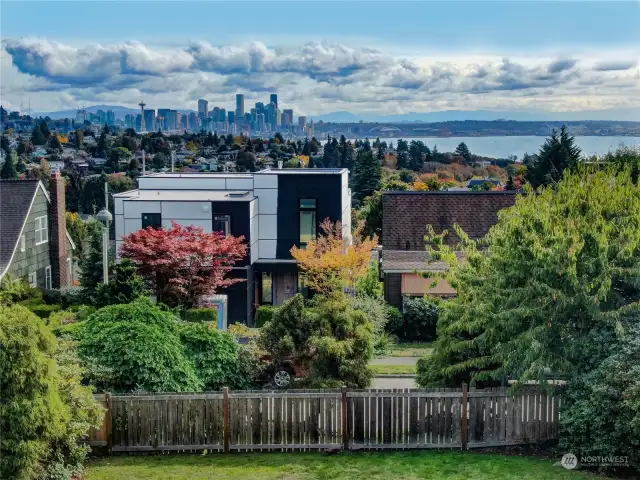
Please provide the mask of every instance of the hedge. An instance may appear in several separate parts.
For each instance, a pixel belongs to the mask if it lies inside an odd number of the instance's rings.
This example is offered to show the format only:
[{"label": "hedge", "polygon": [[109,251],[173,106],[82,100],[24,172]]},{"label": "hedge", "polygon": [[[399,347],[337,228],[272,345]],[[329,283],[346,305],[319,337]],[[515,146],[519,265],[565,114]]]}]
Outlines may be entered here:
[{"label": "hedge", "polygon": [[27,307],[35,314],[39,317],[43,319],[47,319],[50,315],[52,313],[60,311],[62,309],[60,305],[52,305],[40,304],[38,305],[28,305]]},{"label": "hedge", "polygon": [[266,305],[264,306],[260,306],[257,310],[255,316],[255,327],[261,328],[267,322],[271,320],[278,307]]},{"label": "hedge", "polygon": [[218,310],[213,308],[193,308],[185,311],[184,316],[184,320],[190,322],[215,323],[217,326],[218,320]]}]

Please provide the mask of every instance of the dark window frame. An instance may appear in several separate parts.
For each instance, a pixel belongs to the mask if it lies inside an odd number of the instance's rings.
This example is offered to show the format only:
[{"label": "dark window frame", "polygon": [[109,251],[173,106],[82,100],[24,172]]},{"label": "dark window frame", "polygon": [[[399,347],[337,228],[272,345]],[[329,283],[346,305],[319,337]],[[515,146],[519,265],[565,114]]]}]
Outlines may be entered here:
[{"label": "dark window frame", "polygon": [[[145,229],[149,227],[156,229],[162,228],[162,213],[141,213],[141,221],[142,229]],[[145,223],[145,216],[149,217]],[[157,222],[151,219],[157,220]]]},{"label": "dark window frame", "polygon": [[[301,222],[303,212],[314,212],[314,234],[315,232],[314,240],[317,239],[319,226],[317,213],[318,209],[318,201],[317,197],[300,197],[298,200],[298,239],[301,248],[306,247],[307,243],[302,241],[302,220]],[[314,207],[303,207],[302,202],[304,201],[314,200]]]}]

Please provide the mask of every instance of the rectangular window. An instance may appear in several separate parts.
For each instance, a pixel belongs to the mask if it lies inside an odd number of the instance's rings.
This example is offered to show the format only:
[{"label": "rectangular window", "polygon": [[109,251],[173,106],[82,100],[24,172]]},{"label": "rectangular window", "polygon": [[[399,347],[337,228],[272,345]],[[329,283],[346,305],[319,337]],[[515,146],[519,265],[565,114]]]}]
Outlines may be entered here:
[{"label": "rectangular window", "polygon": [[35,232],[36,246],[48,242],[48,223],[47,216],[42,216],[35,219]]},{"label": "rectangular window", "polygon": [[316,239],[316,199],[300,199],[299,207],[300,213],[300,243],[301,247],[306,246],[311,241]]},{"label": "rectangular window", "polygon": [[272,274],[263,272],[262,274],[261,291],[261,304],[272,304],[273,300],[273,289]]},{"label": "rectangular window", "polygon": [[45,288],[47,289],[51,289],[52,287],[52,283],[51,266],[47,266],[46,268],[45,266]]},{"label": "rectangular window", "polygon": [[156,229],[158,229],[162,227],[161,213],[142,213],[142,229],[145,229],[149,227]]},{"label": "rectangular window", "polygon": [[28,282],[31,287],[37,287],[37,277],[36,272],[31,272],[33,273],[29,273],[28,278]]},{"label": "rectangular window", "polygon": [[213,231],[222,233],[226,236],[230,236],[230,215],[213,215]]},{"label": "rectangular window", "polygon": [[20,240],[20,252],[25,252],[26,250],[26,237],[25,235],[21,235]]}]

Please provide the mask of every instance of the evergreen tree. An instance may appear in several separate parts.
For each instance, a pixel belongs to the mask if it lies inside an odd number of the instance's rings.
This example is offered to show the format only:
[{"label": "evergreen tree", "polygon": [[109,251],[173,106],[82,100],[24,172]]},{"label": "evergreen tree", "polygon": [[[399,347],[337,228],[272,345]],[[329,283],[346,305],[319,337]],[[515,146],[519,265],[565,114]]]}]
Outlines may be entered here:
[{"label": "evergreen tree", "polygon": [[[458,298],[444,303],[438,323],[438,336],[433,354],[418,364],[420,385],[458,386],[462,381],[501,382],[506,378],[543,381],[548,371],[567,378],[570,386],[573,378],[591,370],[612,353],[616,337],[634,324],[638,324],[638,306],[640,299],[640,191],[632,181],[629,169],[619,172],[612,167],[605,169],[591,168],[567,173],[556,186],[542,188],[539,194],[520,197],[514,206],[502,211],[496,224],[482,242],[482,249],[473,241],[464,242],[461,249],[467,261],[458,263],[456,251],[431,229],[428,233],[429,252],[434,260],[446,260],[450,266],[447,276],[449,283],[456,286]],[[467,237],[458,229],[459,237]]]},{"label": "evergreen tree", "polygon": [[311,155],[311,149],[310,144],[308,138],[305,138],[304,147],[303,145],[302,151],[302,155],[309,156]]},{"label": "evergreen tree", "polygon": [[35,145],[39,146],[40,145],[45,145],[46,141],[46,139],[38,125],[33,129],[31,137],[31,142]]},{"label": "evergreen tree", "polygon": [[227,146],[231,146],[233,143],[233,135],[229,133],[226,137],[225,142],[225,143]]},{"label": "evergreen tree", "polygon": [[363,142],[362,147],[364,151],[371,151],[371,145],[368,138]]},{"label": "evergreen tree", "polygon": [[381,166],[377,159],[375,159],[370,148],[369,150],[363,150],[359,152],[353,169],[352,188],[354,200],[357,205],[361,205],[364,199],[380,189],[381,179]]},{"label": "evergreen tree", "polygon": [[62,146],[57,135],[53,134],[54,135],[50,135],[49,142],[49,147],[54,150],[58,151],[62,151]]},{"label": "evergreen tree", "polygon": [[471,152],[469,150],[467,146],[464,142],[461,142],[457,147],[455,151],[456,154],[464,158],[464,159],[467,164],[471,165],[473,161],[472,158]]},{"label": "evergreen tree", "polygon": [[339,145],[337,140],[334,136],[334,139],[328,140],[324,148],[323,160],[322,162],[324,167],[329,168],[336,168],[340,166],[341,161],[339,149]]},{"label": "evergreen tree", "polygon": [[220,144],[220,140],[216,132],[213,133],[212,141],[212,145],[216,147],[218,147]]},{"label": "evergreen tree", "polygon": [[21,156],[18,156],[17,158],[16,169],[19,175],[25,172],[26,170],[26,166]]},{"label": "evergreen tree", "polygon": [[159,170],[166,167],[167,165],[167,158],[165,154],[161,152],[155,154],[152,160],[152,164],[153,168]]},{"label": "evergreen tree", "polygon": [[423,164],[423,158],[424,144],[420,141],[411,141],[409,152],[410,157],[409,166],[410,169],[417,172],[421,171]]},{"label": "evergreen tree", "polygon": [[376,157],[378,161],[382,163],[384,160],[385,156],[384,149],[383,149],[381,144],[379,142],[379,144]]},{"label": "evergreen tree", "polygon": [[142,296],[148,295],[149,293],[145,286],[144,280],[137,273],[137,267],[128,259],[126,258],[118,263],[111,263],[109,273],[110,280],[108,284],[101,283],[97,285],[95,300],[95,304],[99,308],[109,305],[122,304],[130,303]]},{"label": "evergreen tree", "polygon": [[16,165],[15,156],[13,152],[14,151],[10,151],[8,155],[5,157],[5,161],[0,170],[0,178],[5,179],[14,179],[18,178],[18,173],[16,169]]},{"label": "evergreen tree", "polygon": [[410,165],[409,158],[409,156],[407,152],[403,150],[398,150],[397,153],[397,159],[396,168],[399,170],[404,169],[408,169]]},{"label": "evergreen tree", "polygon": [[97,221],[92,221],[87,225],[88,247],[85,254],[80,260],[80,282],[86,296],[93,303],[96,293],[96,288],[103,280],[103,265],[102,242],[102,225]]},{"label": "evergreen tree", "polygon": [[49,139],[51,133],[45,120],[42,120],[39,125],[39,128],[42,134],[45,139],[45,141]]},{"label": "evergreen tree", "polygon": [[509,175],[507,183],[505,185],[505,190],[510,191],[516,190],[515,184],[512,175]]},{"label": "evergreen tree", "polygon": [[535,188],[548,185],[556,185],[563,177],[565,170],[570,170],[575,168],[579,164],[581,151],[575,144],[574,137],[568,134],[566,126],[562,126],[559,136],[554,129],[551,135],[545,142],[537,156],[535,163],[527,170],[526,178],[531,184]]},{"label": "evergreen tree", "polygon": [[443,155],[438,151],[437,146],[435,144],[431,152],[431,157],[432,161],[442,163],[443,161]]},{"label": "evergreen tree", "polygon": [[84,132],[79,129],[75,131],[75,145],[77,149],[79,149],[83,146],[84,140]]}]

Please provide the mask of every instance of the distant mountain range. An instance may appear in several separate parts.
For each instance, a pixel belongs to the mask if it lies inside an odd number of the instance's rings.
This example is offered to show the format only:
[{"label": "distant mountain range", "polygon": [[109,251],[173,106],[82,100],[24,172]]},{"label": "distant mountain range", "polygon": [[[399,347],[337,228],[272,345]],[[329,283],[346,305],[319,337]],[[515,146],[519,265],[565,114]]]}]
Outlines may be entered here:
[{"label": "distant mountain range", "polygon": [[[340,111],[319,115],[307,116],[315,122],[319,121],[340,123],[375,122],[388,123],[421,122],[429,123],[434,122],[473,120],[474,121],[510,120],[521,121],[583,121],[594,120],[625,121],[640,121],[640,108],[629,108],[625,109],[617,109],[571,112],[548,112],[532,110],[522,111],[463,110],[454,110],[420,113],[416,112],[394,115],[358,114],[346,111]],[[85,108],[88,112],[95,113],[99,110],[113,110],[117,118],[122,118],[127,114],[137,114],[140,110],[116,105],[95,105]],[[75,118],[76,109],[49,112],[36,112],[36,116],[48,116],[53,119],[68,118]],[[189,113],[195,110],[181,109],[181,113]]]},{"label": "distant mountain range", "polygon": [[423,122],[427,123],[436,122],[472,120],[477,121],[511,120],[518,121],[584,121],[592,120],[607,121],[640,121],[640,108],[631,108],[627,109],[618,109],[570,112],[518,111],[465,110],[452,110],[422,113],[415,112],[395,115],[355,114],[345,111],[341,111],[309,117],[316,121],[347,123],[355,123],[361,120],[365,122],[395,123],[412,122]]}]

